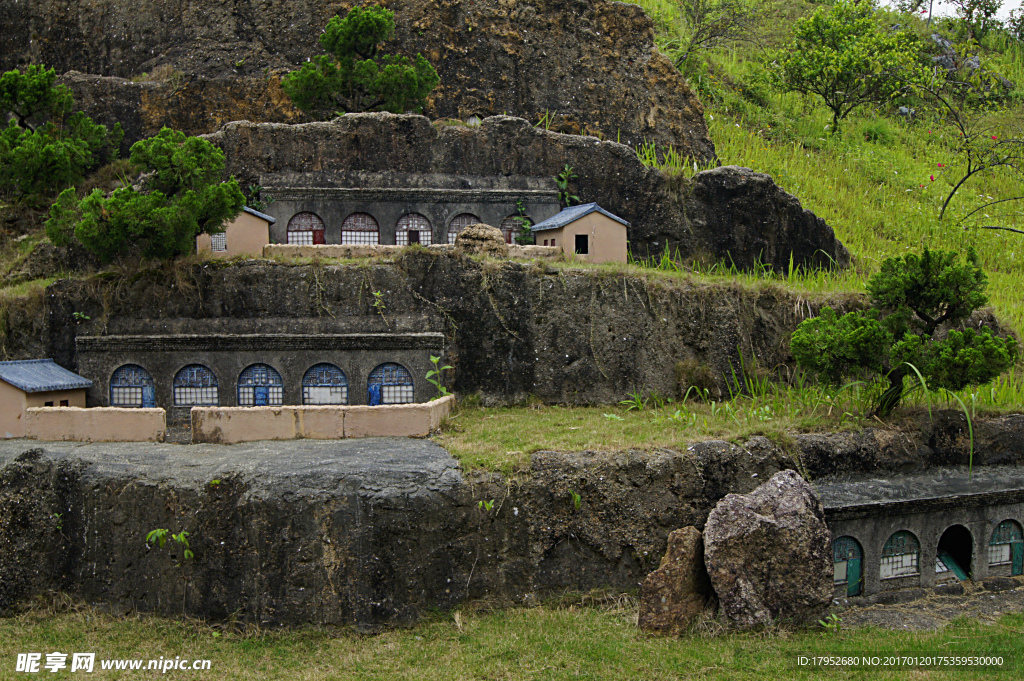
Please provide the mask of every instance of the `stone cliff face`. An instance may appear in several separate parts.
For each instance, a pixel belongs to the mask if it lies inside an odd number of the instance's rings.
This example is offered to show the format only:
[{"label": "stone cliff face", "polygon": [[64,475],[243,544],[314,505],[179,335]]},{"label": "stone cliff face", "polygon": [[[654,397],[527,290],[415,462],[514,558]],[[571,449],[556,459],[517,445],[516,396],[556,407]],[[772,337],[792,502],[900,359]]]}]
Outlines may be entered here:
[{"label": "stone cliff face", "polygon": [[[700,105],[679,73],[654,47],[652,23],[638,6],[601,0],[389,0],[383,4],[396,12],[397,33],[389,49],[410,54],[423,53],[436,67],[442,79],[424,111],[429,117],[482,117],[506,113],[536,121],[547,112],[557,131],[592,134],[634,145],[647,140],[671,146],[703,162],[715,159]],[[167,125],[195,134],[211,132],[228,120],[291,122],[305,119],[280,93],[279,76],[320,51],[317,38],[330,16],[345,12],[353,3],[306,0],[247,0],[183,2],[108,0],[0,0],[0,69],[32,62],[108,77],[128,78],[161,69],[178,74],[137,88],[121,80],[73,77],[67,79],[88,113],[107,120],[118,107],[131,141]]]},{"label": "stone cliff face", "polygon": [[290,125],[231,123],[210,138],[226,151],[229,172],[245,185],[258,183],[263,176],[293,172],[362,171],[372,173],[435,173],[468,176],[554,177],[568,163],[579,177],[571,186],[582,202],[594,202],[629,221],[630,250],[635,257],[659,257],[666,247],[685,261],[696,259],[732,262],[741,268],[751,268],[758,262],[786,272],[792,255],[797,266],[845,266],[850,256],[826,223],[801,207],[798,200],[780,189],[769,176],[733,166],[699,173],[691,180],[667,176],[642,164],[633,151],[625,145],[535,128],[522,119],[501,116],[485,119],[480,127],[433,125],[423,116],[355,113],[329,123]]},{"label": "stone cliff face", "polygon": [[[578,270],[562,270],[532,263],[488,261],[411,249],[392,262],[339,265],[290,265],[271,262],[211,263],[178,270],[176,275],[163,269],[140,272],[129,281],[97,277],[86,282],[65,280],[50,286],[29,315],[24,306],[9,311],[1,339],[7,358],[52,357],[67,368],[77,367],[76,336],[156,334],[381,333],[436,331],[447,335],[445,361],[455,366],[453,389],[460,394],[479,393],[485,402],[495,404],[523,401],[532,395],[550,403],[607,404],[626,398],[631,390],[655,390],[666,397],[678,392],[677,363],[690,361],[709,368],[724,395],[743,354],[747,367],[755,356],[759,367],[776,367],[789,361],[788,337],[807,312],[807,303],[775,287],[744,288],[728,284],[706,284]],[[387,311],[383,317],[374,306],[373,291],[380,291]],[[848,307],[851,301],[831,300],[833,306]]]},{"label": "stone cliff face", "polygon": [[[120,612],[146,611],[281,625],[316,623],[375,625],[409,622],[430,609],[449,609],[471,599],[529,604],[546,595],[595,589],[633,590],[656,564],[671,531],[683,526],[703,527],[717,501],[729,493],[745,494],[780,470],[810,467],[868,473],[968,463],[973,452],[973,465],[1020,464],[1024,455],[1024,416],[975,421],[973,449],[967,421],[961,412],[939,412],[908,424],[906,433],[883,428],[831,435],[793,434],[787,451],[759,435],[741,445],[714,440],[655,452],[534,453],[529,469],[509,477],[481,471],[464,471],[448,453],[429,441],[382,439],[186,447],[152,443],[40,443],[45,450],[23,441],[0,442],[0,614],[21,600],[60,589]],[[146,532],[158,527],[189,531],[195,560],[179,568],[171,542],[163,549],[146,548]],[[495,499],[493,509],[482,510],[479,501]],[[575,509],[571,492],[582,498]]]}]

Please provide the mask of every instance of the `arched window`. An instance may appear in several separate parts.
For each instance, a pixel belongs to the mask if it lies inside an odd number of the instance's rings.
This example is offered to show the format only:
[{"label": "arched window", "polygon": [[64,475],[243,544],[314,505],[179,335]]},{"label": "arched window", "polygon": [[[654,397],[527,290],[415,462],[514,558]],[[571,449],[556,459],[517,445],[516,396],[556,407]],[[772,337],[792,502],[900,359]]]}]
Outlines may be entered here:
[{"label": "arched window", "polygon": [[342,405],[348,403],[347,382],[345,374],[337,366],[327,363],[321,363],[313,366],[304,375],[302,384],[303,388],[303,405]]},{"label": "arched window", "polygon": [[449,223],[447,235],[448,244],[454,244],[456,239],[457,234],[471,224],[476,224],[481,222],[480,218],[475,215],[467,213],[462,213],[454,217]]},{"label": "arched window", "polygon": [[396,228],[396,245],[408,245],[414,243],[418,243],[425,246],[429,246],[432,242],[431,224],[425,216],[417,213],[409,213],[401,217],[398,221]]},{"label": "arched window", "polygon": [[861,591],[862,577],[862,564],[863,552],[858,542],[852,536],[843,536],[835,539],[833,543],[834,569],[834,585],[847,585],[847,595],[852,596],[859,595]]},{"label": "arched window", "polygon": [[128,364],[120,367],[113,372],[110,381],[110,406],[114,407],[149,408],[155,407],[155,394],[154,381],[150,373],[140,365]]},{"label": "arched window", "polygon": [[239,406],[276,406],[283,404],[283,382],[279,373],[271,366],[264,364],[254,364],[243,370],[239,376],[237,391]]},{"label": "arched window", "polygon": [[887,579],[919,574],[919,567],[920,547],[917,538],[910,531],[899,531],[890,536],[883,548],[880,564],[880,579]]},{"label": "arched window", "polygon": [[377,222],[369,213],[353,213],[346,218],[342,225],[341,243],[348,245],[374,245],[379,243],[379,227]]},{"label": "arched window", "polygon": [[524,219],[529,227],[534,223],[526,216],[521,216],[517,214],[503,219],[499,228],[505,237],[506,243],[512,244],[516,236],[521,232],[522,226]]},{"label": "arched window", "polygon": [[287,226],[287,244],[306,245],[325,244],[325,229],[323,221],[314,212],[300,212],[291,218]]},{"label": "arched window", "polygon": [[396,363],[385,363],[376,367],[370,374],[368,382],[368,402],[371,406],[383,404],[393,404],[412,403],[414,386],[412,376],[406,368]]},{"label": "arched window", "polygon": [[989,566],[1002,565],[1011,565],[1011,575],[1024,574],[1024,533],[1020,524],[1012,520],[1004,520],[997,526],[992,535],[988,551]]},{"label": "arched window", "polygon": [[178,371],[173,380],[174,406],[215,406],[219,405],[218,383],[214,373],[208,368],[202,365],[192,364],[185,367]]}]

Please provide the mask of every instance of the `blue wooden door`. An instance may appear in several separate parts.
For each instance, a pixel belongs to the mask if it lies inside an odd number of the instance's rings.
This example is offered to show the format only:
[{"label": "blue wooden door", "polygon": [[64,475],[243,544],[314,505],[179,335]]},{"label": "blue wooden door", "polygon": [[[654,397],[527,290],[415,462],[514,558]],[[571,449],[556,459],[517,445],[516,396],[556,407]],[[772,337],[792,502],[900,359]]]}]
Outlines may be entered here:
[{"label": "blue wooden door", "polygon": [[382,387],[380,383],[370,383],[368,386],[368,404],[371,406],[377,406],[381,404],[382,400],[381,389]]},{"label": "blue wooden door", "polygon": [[256,386],[254,389],[254,406],[267,406],[269,403],[269,388],[266,386]]},{"label": "blue wooden door", "polygon": [[154,386],[150,385],[144,385],[142,391],[142,408],[155,408],[155,395]]},{"label": "blue wooden door", "polygon": [[1024,574],[1024,541],[1019,540],[1011,544],[1012,562],[1012,566],[1011,575],[1020,575]]}]

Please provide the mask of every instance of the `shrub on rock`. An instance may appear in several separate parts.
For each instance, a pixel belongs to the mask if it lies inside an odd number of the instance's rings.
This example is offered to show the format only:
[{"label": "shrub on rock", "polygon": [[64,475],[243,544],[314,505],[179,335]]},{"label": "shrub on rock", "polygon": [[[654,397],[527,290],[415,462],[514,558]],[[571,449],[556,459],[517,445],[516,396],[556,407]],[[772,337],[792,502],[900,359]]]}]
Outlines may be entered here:
[{"label": "shrub on rock", "polygon": [[221,182],[224,167],[224,153],[208,141],[165,128],[157,136],[136,143],[131,150],[131,164],[143,173],[136,186],[123,186],[108,195],[97,189],[80,201],[73,187],[65,190],[52,207],[45,231],[53,243],[60,246],[76,240],[106,263],[132,253],[148,258],[171,258],[194,251],[196,235],[221,231],[224,223],[238,215],[246,201],[235,179]]}]

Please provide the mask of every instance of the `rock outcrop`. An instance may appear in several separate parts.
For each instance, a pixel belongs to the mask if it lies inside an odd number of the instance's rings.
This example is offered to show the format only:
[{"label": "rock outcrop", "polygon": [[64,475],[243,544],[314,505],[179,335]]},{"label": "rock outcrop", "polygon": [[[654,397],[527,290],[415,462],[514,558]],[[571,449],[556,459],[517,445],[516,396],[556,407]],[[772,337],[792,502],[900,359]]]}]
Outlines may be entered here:
[{"label": "rock outcrop", "polygon": [[[639,6],[603,0],[389,0],[383,4],[395,12],[396,34],[386,49],[410,55],[422,53],[436,66],[442,82],[429,99],[425,113],[433,118],[469,118],[508,113],[536,121],[547,114],[548,125],[563,132],[594,134],[636,145],[649,140],[705,162],[715,158],[700,106],[680,73],[654,46],[653,24]],[[279,91],[279,77],[321,51],[317,38],[330,17],[360,3],[311,0],[244,0],[171,3],[148,0],[0,0],[0,68],[5,70],[28,62],[54,65],[61,73],[72,70],[124,79],[165,74],[141,89],[124,80],[71,79],[74,90],[90,115],[121,108],[130,142],[140,129],[147,136],[167,124],[193,134],[210,133],[226,120],[294,121],[302,116]],[[141,107],[131,106],[141,93],[147,96]]]},{"label": "rock outcrop", "polygon": [[762,265],[786,272],[792,255],[795,266],[829,267],[849,261],[845,249],[828,224],[801,208],[799,201],[776,186],[768,176],[733,167],[699,173],[692,179],[666,175],[642,163],[631,148],[621,144],[543,130],[518,117],[498,116],[485,119],[480,127],[434,124],[420,115],[349,114],[328,123],[286,125],[234,122],[208,137],[226,151],[228,172],[244,184],[274,185],[274,176],[301,173],[320,174],[324,172],[442,174],[471,178],[478,176],[553,178],[568,164],[577,176],[570,188],[584,203],[593,201],[631,223],[628,234],[631,253],[637,258],[660,257],[666,248],[682,259],[723,260],[744,269]]},{"label": "rock outcrop", "polygon": [[761,262],[778,268],[792,253],[795,264],[821,261],[826,254],[838,267],[846,267],[850,262],[850,253],[840,242],[829,243],[824,236],[832,231],[825,221],[802,207],[798,199],[780,188],[769,175],[738,166],[726,166],[698,173],[694,176],[686,206],[686,215],[693,232],[704,235],[710,254],[728,253],[737,263]]},{"label": "rock outcrop", "polygon": [[704,532],[706,566],[724,618],[735,628],[747,629],[768,625],[777,620],[789,623],[804,624],[816,621],[830,604],[832,591],[831,535],[825,523],[822,504],[814,490],[794,471],[785,469],[748,495],[727,494],[709,515]]},{"label": "rock outcrop", "polygon": [[466,254],[484,255],[494,257],[507,257],[509,249],[501,231],[495,227],[484,224],[471,224],[457,234],[455,242],[456,251]]},{"label": "rock outcrop", "polygon": [[647,576],[641,587],[639,618],[639,627],[644,631],[666,635],[678,635],[684,632],[694,619],[701,615],[713,600],[714,596],[704,563],[704,551],[702,535],[695,527],[686,527],[672,532],[668,538],[668,547],[658,569]]},{"label": "rock outcrop", "polygon": [[[596,589],[633,590],[656,565],[672,529],[701,523],[716,500],[706,498],[700,472],[689,455],[675,452],[535,453],[528,474],[510,477],[479,471],[465,472],[447,452],[427,439],[375,438],[365,440],[268,442],[229,446],[116,443],[44,443],[45,453],[22,454],[31,444],[0,440],[0,614],[20,600],[58,588],[110,606],[113,612],[144,611],[222,619],[231,616],[265,625],[337,624],[381,625],[413,621],[424,611],[453,608],[471,598],[495,603],[529,603],[549,594]],[[194,560],[181,564],[173,541],[162,548],[146,546],[146,533],[156,528],[188,531]],[[480,499],[495,499],[493,508],[481,509]],[[577,509],[568,491],[582,496]]]}]

